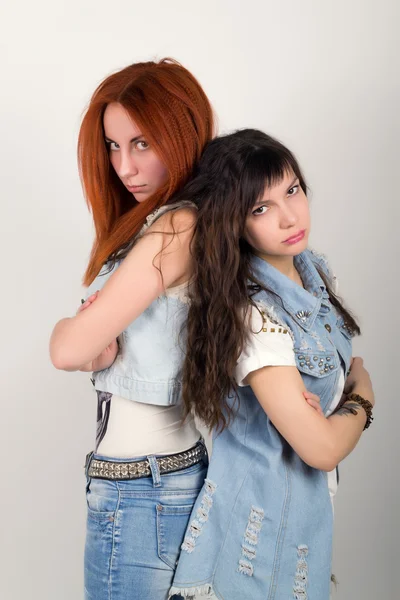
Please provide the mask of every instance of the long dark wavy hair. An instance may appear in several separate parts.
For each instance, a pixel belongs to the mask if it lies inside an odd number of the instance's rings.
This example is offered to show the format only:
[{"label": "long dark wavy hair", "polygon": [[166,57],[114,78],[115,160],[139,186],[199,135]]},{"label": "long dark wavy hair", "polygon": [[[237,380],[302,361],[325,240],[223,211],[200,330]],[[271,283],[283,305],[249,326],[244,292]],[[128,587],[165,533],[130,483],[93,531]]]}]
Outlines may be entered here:
[{"label": "long dark wavy hair", "polygon": [[[183,396],[185,417],[193,410],[208,427],[223,431],[232,416],[237,397],[237,385],[234,378],[235,368],[247,337],[248,324],[246,319],[254,294],[263,289],[275,294],[254,278],[250,265],[253,250],[244,238],[246,218],[265,189],[280,183],[287,172],[293,172],[298,178],[302,189],[306,193],[307,187],[299,165],[293,154],[277,140],[257,130],[247,129],[216,138],[207,145],[193,177],[175,200],[191,200],[198,206],[198,217],[192,242],[193,266],[193,281],[189,294],[190,304],[187,325],[187,350],[183,370]],[[340,312],[349,326],[356,332],[360,330],[354,318],[334,293],[329,278],[322,270],[318,269],[327,289],[332,303]]]}]

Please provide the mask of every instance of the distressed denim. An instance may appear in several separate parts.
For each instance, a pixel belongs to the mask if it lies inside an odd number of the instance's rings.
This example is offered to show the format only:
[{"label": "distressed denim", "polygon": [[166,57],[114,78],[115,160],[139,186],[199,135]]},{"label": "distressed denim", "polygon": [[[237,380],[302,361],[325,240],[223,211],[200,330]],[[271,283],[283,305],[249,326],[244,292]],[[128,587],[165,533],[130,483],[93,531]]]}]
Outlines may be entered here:
[{"label": "distressed denim", "polygon": [[[84,576],[85,582],[85,600],[165,600],[168,595],[189,517],[207,471],[207,459],[191,467],[174,473],[160,475],[156,468],[152,477],[123,481],[113,481],[101,479],[87,479],[87,527]],[[95,454],[93,458],[104,459],[101,455]],[[124,462],[132,459],[110,459]]]},{"label": "distressed denim", "polygon": [[[304,463],[277,430],[262,408],[249,385],[238,389],[239,404],[228,398],[235,411],[235,417],[221,434],[215,434],[207,478],[196,502],[185,537],[171,592],[189,599],[206,597],[210,600],[329,600],[330,587],[333,517],[326,472],[311,467]],[[306,251],[295,258],[295,263],[304,283],[304,290],[260,258],[253,257],[252,267],[257,279],[276,294],[260,291],[253,299],[275,324],[276,328],[292,336],[296,364],[307,390],[320,396],[322,410],[327,411],[336,391],[341,368],[347,373],[350,364],[352,331],[332,304],[317,266],[330,276],[323,258]]]}]

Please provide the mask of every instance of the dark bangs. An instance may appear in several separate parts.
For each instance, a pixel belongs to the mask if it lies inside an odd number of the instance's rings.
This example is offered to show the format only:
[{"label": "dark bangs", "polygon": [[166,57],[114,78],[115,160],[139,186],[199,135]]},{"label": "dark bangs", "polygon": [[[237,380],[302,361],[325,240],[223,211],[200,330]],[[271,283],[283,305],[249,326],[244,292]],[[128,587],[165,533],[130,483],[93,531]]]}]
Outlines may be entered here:
[{"label": "dark bangs", "polygon": [[246,158],[241,175],[238,187],[240,190],[242,203],[245,207],[246,215],[250,212],[254,205],[260,198],[263,194],[266,187],[273,187],[280,184],[284,178],[289,173],[293,173],[299,180],[300,185],[305,194],[307,193],[307,186],[299,165],[293,154],[278,141],[265,134],[253,130],[251,138],[245,141],[249,142],[252,141],[254,145]]}]

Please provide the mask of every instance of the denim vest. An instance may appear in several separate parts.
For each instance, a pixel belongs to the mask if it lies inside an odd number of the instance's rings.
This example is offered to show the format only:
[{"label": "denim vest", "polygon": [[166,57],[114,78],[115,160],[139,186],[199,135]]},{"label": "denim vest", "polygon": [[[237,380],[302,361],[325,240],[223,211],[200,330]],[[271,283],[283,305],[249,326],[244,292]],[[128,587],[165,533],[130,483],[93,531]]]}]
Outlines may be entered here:
[{"label": "denim vest", "polygon": [[[333,516],[327,481],[327,473],[307,466],[278,432],[265,413],[250,387],[239,388],[239,406],[229,427],[220,434],[214,434],[213,451],[206,481],[194,507],[182,548],[171,593],[213,599],[248,600],[328,600],[330,589]],[[278,326],[289,330],[293,337],[296,363],[307,389],[320,396],[322,409],[326,410],[335,394],[341,365],[347,373],[351,358],[351,332],[330,302],[324,283],[316,268],[316,264],[329,276],[324,259],[306,251],[295,257],[295,265],[302,278],[304,290],[259,257],[253,258],[253,270],[259,281],[278,295],[261,291],[253,298]]]},{"label": "denim vest", "polygon": [[[93,373],[94,388],[98,391],[117,395],[129,400],[150,404],[163,406],[176,404],[181,398],[181,370],[184,358],[184,339],[181,339],[181,331],[187,319],[188,304],[173,295],[162,294],[118,336],[119,352],[110,368]],[[147,219],[145,224],[138,234],[139,239],[150,225],[166,212],[188,206],[195,206],[189,202],[182,202],[178,204],[165,205],[153,212]],[[103,287],[106,281],[122,262],[118,261],[111,270],[105,265],[100,273],[87,290],[86,297]]]}]

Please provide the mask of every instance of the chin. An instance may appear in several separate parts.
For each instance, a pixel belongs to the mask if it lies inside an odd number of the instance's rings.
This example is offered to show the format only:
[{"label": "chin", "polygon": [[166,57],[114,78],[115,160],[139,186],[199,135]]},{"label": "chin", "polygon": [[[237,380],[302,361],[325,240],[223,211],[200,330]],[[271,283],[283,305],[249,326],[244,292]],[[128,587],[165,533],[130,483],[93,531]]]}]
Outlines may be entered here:
[{"label": "chin", "polygon": [[297,255],[303,252],[307,249],[308,245],[308,240],[303,240],[298,246],[295,251],[295,255]]},{"label": "chin", "polygon": [[140,203],[144,202],[149,196],[147,193],[146,195],[139,193],[135,194],[132,194],[132,195],[137,202]]},{"label": "chin", "polygon": [[296,256],[300,254],[306,250],[308,246],[308,236],[305,237],[305,238],[298,243],[292,246],[290,246],[286,248],[286,252],[284,254],[287,256]]}]

